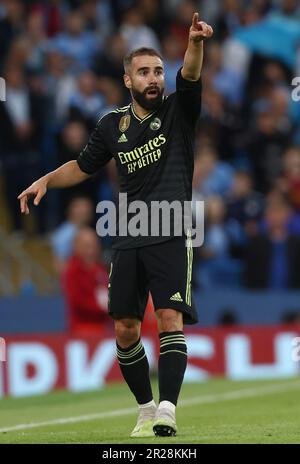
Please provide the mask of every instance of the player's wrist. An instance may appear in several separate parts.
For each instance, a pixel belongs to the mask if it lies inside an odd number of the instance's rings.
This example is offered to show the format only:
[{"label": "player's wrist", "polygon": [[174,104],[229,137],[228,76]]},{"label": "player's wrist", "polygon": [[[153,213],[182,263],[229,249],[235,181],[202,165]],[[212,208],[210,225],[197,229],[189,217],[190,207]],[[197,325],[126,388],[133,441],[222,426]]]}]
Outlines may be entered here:
[{"label": "player's wrist", "polygon": [[46,188],[51,188],[51,181],[53,177],[53,172],[51,172],[47,174],[40,179],[43,183]]},{"label": "player's wrist", "polygon": [[193,43],[192,44],[197,46],[202,47],[204,39],[202,36],[191,36],[190,34],[189,39],[189,43]]}]

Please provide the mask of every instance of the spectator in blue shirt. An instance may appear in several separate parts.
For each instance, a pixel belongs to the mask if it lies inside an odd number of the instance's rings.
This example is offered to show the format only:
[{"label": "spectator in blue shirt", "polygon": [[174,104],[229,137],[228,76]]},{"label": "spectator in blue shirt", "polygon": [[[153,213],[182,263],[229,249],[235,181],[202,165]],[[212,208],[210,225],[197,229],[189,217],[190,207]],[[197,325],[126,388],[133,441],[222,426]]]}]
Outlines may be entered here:
[{"label": "spectator in blue shirt", "polygon": [[85,197],[77,197],[72,200],[68,206],[66,219],[54,232],[51,238],[51,242],[54,259],[54,266],[60,276],[65,267],[65,263],[71,255],[73,250],[73,241],[79,229],[84,226],[90,226],[93,219],[93,206],[91,200]]},{"label": "spectator in blue shirt", "polygon": [[93,56],[100,47],[101,43],[100,39],[94,34],[88,31],[84,30],[85,26],[84,20],[78,11],[74,11],[68,14],[66,22],[66,30],[57,35],[50,43],[50,48],[54,49],[66,56],[69,60],[69,69],[74,72],[78,72],[87,69],[91,66]]},{"label": "spectator in blue shirt", "polygon": [[270,201],[266,208],[265,217],[267,225],[267,232],[259,234],[250,240],[246,250],[245,261],[245,275],[246,285],[251,288],[262,288],[283,289],[300,288],[300,238],[288,232],[288,224],[290,213],[290,206],[282,196],[282,199]]}]

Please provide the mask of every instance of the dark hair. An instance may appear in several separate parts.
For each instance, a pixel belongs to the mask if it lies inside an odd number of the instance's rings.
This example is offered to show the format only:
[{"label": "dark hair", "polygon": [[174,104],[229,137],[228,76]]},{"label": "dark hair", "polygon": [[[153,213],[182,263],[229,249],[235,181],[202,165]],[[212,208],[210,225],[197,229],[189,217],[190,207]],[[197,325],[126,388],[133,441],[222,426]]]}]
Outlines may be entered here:
[{"label": "dark hair", "polygon": [[141,47],[130,52],[124,57],[123,62],[125,72],[127,72],[127,71],[131,64],[133,58],[137,56],[142,56],[146,55],[151,56],[156,56],[163,60],[163,59],[159,52],[158,52],[154,49],[153,48]]}]

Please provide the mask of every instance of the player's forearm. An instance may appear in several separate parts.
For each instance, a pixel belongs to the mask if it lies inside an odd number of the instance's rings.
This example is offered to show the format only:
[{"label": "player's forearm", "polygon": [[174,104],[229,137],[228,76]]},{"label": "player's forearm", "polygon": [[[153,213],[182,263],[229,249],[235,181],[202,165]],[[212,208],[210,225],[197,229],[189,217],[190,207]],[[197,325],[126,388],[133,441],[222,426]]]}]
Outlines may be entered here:
[{"label": "player's forearm", "polygon": [[64,164],[55,170],[51,172],[44,176],[44,178],[47,182],[47,188],[65,188],[73,186],[80,183],[85,180],[90,176],[85,173],[80,169],[76,160],[72,160]]},{"label": "player's forearm", "polygon": [[185,53],[183,66],[182,71],[182,77],[188,80],[197,81],[200,77],[202,67],[203,59],[203,41],[196,42],[190,38],[189,40],[188,46]]}]

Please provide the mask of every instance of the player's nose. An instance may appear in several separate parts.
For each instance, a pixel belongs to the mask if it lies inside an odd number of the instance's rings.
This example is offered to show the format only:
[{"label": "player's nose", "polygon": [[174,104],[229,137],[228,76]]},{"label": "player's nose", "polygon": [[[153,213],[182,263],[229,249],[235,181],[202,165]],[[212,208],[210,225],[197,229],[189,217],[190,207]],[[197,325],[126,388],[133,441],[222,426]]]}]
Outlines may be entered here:
[{"label": "player's nose", "polygon": [[155,73],[151,73],[150,76],[149,84],[152,85],[157,85],[158,81],[157,77]]}]

